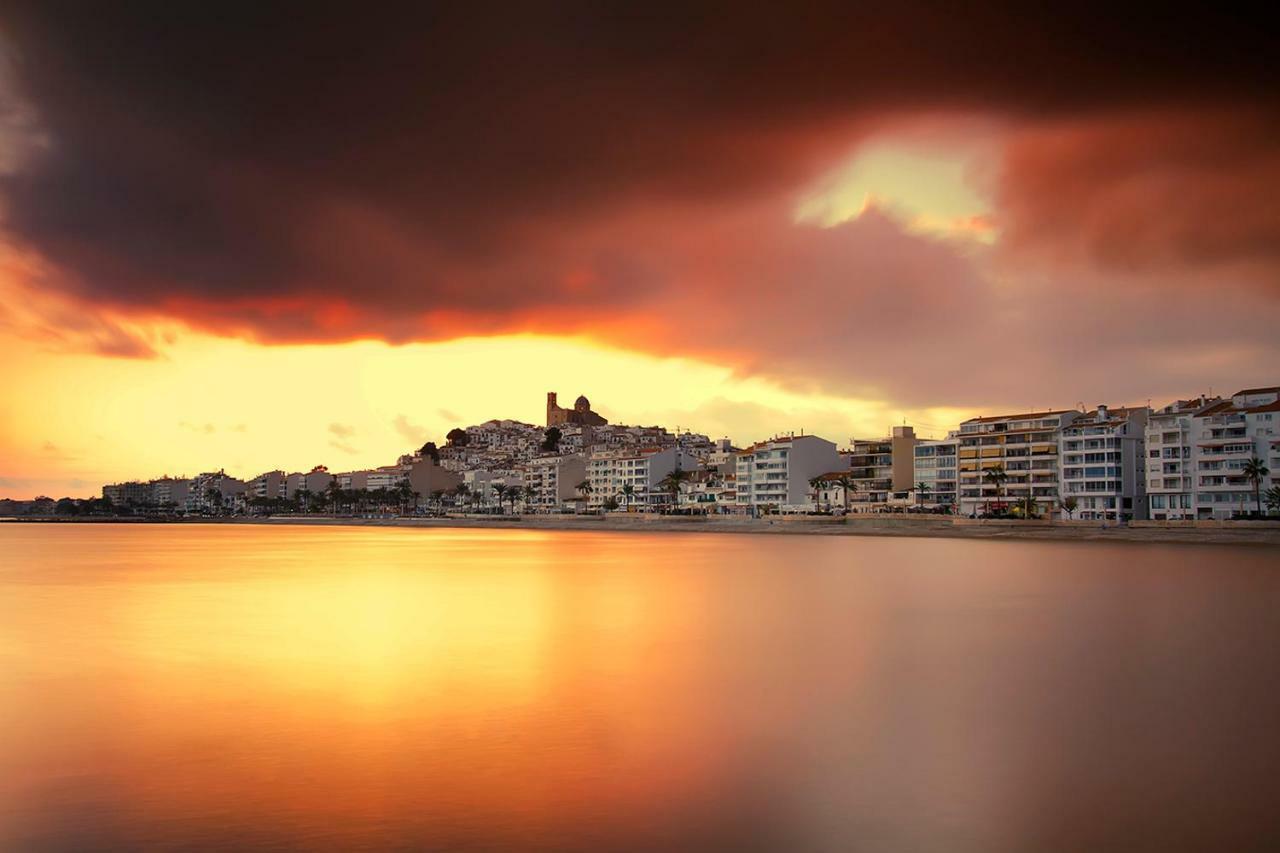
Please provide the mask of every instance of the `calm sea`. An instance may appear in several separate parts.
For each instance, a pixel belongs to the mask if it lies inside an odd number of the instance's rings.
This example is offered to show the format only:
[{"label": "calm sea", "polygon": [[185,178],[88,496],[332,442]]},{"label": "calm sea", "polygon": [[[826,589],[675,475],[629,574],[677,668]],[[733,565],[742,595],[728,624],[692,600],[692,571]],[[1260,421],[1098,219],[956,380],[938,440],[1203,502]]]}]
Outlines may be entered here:
[{"label": "calm sea", "polygon": [[187,849],[743,849],[917,851],[1271,849],[1280,838],[1280,553],[1270,548],[829,537],[509,531],[0,524],[0,850]]}]

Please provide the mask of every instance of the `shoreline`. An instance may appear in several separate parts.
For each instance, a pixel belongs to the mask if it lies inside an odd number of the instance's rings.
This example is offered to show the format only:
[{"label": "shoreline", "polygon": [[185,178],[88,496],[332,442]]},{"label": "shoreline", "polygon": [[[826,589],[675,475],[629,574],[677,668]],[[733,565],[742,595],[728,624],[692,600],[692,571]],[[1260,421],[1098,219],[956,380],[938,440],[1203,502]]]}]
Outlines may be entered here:
[{"label": "shoreline", "polygon": [[963,519],[888,516],[843,518],[790,516],[761,519],[669,516],[629,517],[531,515],[515,517],[489,516],[458,516],[439,518],[392,517],[365,518],[314,515],[190,519],[26,517],[0,519],[4,523],[65,524],[224,524],[365,527],[573,531],[713,533],[717,534],[861,536],[1005,540],[1080,541],[1280,546],[1280,525],[1254,528],[1235,526],[1230,527],[1100,526],[1089,523],[979,522]]}]

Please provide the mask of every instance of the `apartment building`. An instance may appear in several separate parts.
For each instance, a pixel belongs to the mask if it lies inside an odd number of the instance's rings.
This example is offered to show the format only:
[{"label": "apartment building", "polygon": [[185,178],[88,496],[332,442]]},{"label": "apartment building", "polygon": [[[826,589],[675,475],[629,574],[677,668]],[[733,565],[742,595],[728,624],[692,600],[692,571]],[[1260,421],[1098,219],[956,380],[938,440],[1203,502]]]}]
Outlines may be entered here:
[{"label": "apartment building", "polygon": [[[1058,512],[1059,484],[1059,442],[1061,430],[1081,414],[1072,410],[1037,412],[972,418],[962,423],[958,435],[959,506],[961,515],[976,515],[984,512],[1010,509],[1029,497],[1035,500],[1038,514],[1053,516]],[[999,486],[986,481],[983,474],[997,466],[1002,467],[1008,478]]]},{"label": "apartment building", "polygon": [[739,452],[736,458],[736,480],[737,504],[753,513],[812,508],[812,490],[808,481],[843,467],[841,458],[834,443],[813,435],[776,438],[756,444]]},{"label": "apartment building", "polygon": [[914,461],[914,447],[918,441],[911,426],[892,427],[890,436],[878,439],[851,439],[849,450],[841,455],[847,460],[848,476],[852,484],[852,491],[849,497],[849,509],[856,512],[871,511],[888,505],[892,493],[908,491],[913,487]]},{"label": "apartment building", "polygon": [[244,481],[229,476],[222,470],[215,472],[202,473],[193,478],[186,498],[185,509],[189,512],[216,511],[228,507],[235,507],[238,503],[243,501],[246,485]]},{"label": "apartment building", "polygon": [[297,495],[304,490],[310,495],[318,495],[328,489],[333,477],[324,466],[315,466],[310,472],[289,474],[285,479],[286,497],[291,500],[296,499]]},{"label": "apartment building", "polygon": [[162,507],[180,507],[185,506],[191,485],[191,481],[183,478],[163,477],[150,482],[151,500],[154,505]]},{"label": "apartment building", "polygon": [[108,500],[115,506],[142,506],[152,503],[152,491],[150,482],[142,482],[135,481],[123,483],[104,485],[102,489],[102,498]]},{"label": "apartment building", "polygon": [[262,473],[246,483],[246,497],[250,499],[278,499],[286,496],[286,474],[281,470]]},{"label": "apartment building", "polygon": [[1261,459],[1272,472],[1261,481],[1259,488],[1264,492],[1280,479],[1280,386],[1238,391],[1228,400],[1223,400],[1198,410],[1190,417],[1190,433],[1193,486],[1191,506],[1197,519],[1227,519],[1235,514],[1256,510],[1255,485],[1243,472],[1247,464],[1253,458]]},{"label": "apartment building", "polygon": [[1146,485],[1150,517],[1156,520],[1181,520],[1194,518],[1195,463],[1193,459],[1192,420],[1197,412],[1221,403],[1223,399],[1202,397],[1176,401],[1151,413],[1145,432],[1146,468]]},{"label": "apartment building", "polygon": [[[677,446],[665,447],[652,447],[629,450],[607,450],[594,452],[587,463],[586,478],[592,487],[588,497],[588,508],[599,509],[611,497],[619,498],[629,508],[645,509],[671,503],[670,493],[660,484],[676,468],[691,472],[699,471],[700,463],[696,457]],[[626,499],[621,498],[625,486],[630,486],[634,492]]]},{"label": "apartment building", "polygon": [[587,476],[586,460],[580,455],[555,455],[534,458],[523,465],[524,488],[532,490],[532,495],[525,498],[526,509],[536,512],[551,512],[559,510],[565,502],[578,497],[577,487]]},{"label": "apartment building", "polygon": [[1060,470],[1059,501],[1072,497],[1077,504],[1070,517],[1083,520],[1122,521],[1149,518],[1145,484],[1145,436],[1150,411],[1147,407],[1115,408],[1100,405],[1094,411],[1082,414],[1060,430],[1059,445]]},{"label": "apartment building", "polygon": [[959,439],[953,434],[945,439],[920,441],[913,447],[914,465],[914,482],[911,487],[916,491],[915,498],[920,505],[926,507],[958,507],[958,457]]}]

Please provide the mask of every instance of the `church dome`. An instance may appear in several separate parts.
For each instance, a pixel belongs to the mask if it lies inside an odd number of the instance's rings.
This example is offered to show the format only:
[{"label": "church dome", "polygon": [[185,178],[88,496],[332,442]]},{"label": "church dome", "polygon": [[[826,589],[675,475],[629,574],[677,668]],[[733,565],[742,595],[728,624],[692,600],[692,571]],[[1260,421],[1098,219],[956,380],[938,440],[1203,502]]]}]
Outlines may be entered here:
[{"label": "church dome", "polygon": [[582,412],[590,411],[590,403],[588,399],[585,395],[581,395],[576,399],[574,406],[575,410]]}]

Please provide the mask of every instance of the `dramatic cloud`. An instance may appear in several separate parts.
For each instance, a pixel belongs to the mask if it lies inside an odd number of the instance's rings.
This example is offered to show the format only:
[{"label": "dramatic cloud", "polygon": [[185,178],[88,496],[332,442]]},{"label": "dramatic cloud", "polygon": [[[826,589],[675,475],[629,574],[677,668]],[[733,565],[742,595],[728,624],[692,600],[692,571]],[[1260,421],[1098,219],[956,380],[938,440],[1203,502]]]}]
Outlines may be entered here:
[{"label": "dramatic cloud", "polygon": [[[1087,388],[1128,395],[1115,363],[1139,365],[1143,388],[1181,390],[1210,368],[1242,376],[1275,358],[1279,229],[1269,189],[1280,177],[1273,47],[1268,29],[1237,15],[1112,7],[1103,18],[1085,9],[907,3],[856,12],[843,3],[759,8],[703,5],[606,15],[597,3],[544,8],[423,7],[405,17],[289,9],[133,3],[87,15],[69,3],[20,4],[6,22],[0,181],[6,239],[45,265],[41,288],[74,309],[24,322],[108,354],[150,355],[129,318],[174,318],[196,327],[269,341],[429,340],[517,331],[582,334],[649,352],[696,355],[793,384],[935,404],[1023,402],[1031,375],[1044,406]],[[909,124],[916,135],[983,122],[1003,161],[976,181],[992,212],[935,223],[926,209],[907,222],[875,204],[830,229],[796,221],[796,204],[865,142]],[[1200,324],[1202,294],[1229,286],[1239,318],[1228,328]],[[402,417],[395,426],[406,439],[421,432]],[[980,367],[981,386],[955,377]]]}]

